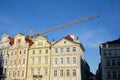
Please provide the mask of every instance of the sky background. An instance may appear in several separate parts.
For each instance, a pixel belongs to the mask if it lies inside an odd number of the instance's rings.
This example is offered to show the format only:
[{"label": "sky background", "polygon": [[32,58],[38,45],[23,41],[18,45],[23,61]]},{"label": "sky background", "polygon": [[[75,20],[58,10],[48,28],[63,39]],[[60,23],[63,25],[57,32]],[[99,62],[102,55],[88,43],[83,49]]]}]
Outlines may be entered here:
[{"label": "sky background", "polygon": [[117,39],[120,37],[120,0],[0,0],[0,36],[2,36],[2,34],[6,32],[12,37],[19,33],[23,33],[27,35],[29,35],[29,31],[31,26],[33,29],[33,33],[36,33],[53,27],[57,25],[64,24],[64,23],[79,19],[85,17],[98,13],[100,14],[100,18],[96,18],[77,24],[58,30],[48,33],[44,34],[44,36],[48,36],[50,42],[51,41],[54,39],[56,40],[56,41],[69,34],[72,34],[79,38],[81,43],[82,43],[85,48],[84,57],[85,59],[88,63],[92,72],[95,73],[98,67],[98,65],[100,61],[99,48],[99,44],[109,41]]}]

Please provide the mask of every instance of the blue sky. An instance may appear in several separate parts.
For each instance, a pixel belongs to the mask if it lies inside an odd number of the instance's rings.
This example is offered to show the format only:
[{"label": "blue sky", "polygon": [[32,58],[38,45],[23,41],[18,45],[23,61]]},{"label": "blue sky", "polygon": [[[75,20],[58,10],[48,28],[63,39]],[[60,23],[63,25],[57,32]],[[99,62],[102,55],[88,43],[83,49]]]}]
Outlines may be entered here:
[{"label": "blue sky", "polygon": [[77,24],[71,26],[52,32],[45,34],[43,35],[48,37],[50,41],[54,38],[56,40],[58,40],[65,36],[69,34],[73,34],[76,36],[78,36],[81,42],[85,48],[86,50],[84,54],[84,57],[90,66],[92,72],[95,73],[98,67],[98,65],[100,61],[99,48],[99,44],[103,43],[104,42],[116,39],[120,37],[120,0],[0,0],[0,36],[4,33],[6,32],[12,36],[12,37],[21,32],[27,35],[29,35],[29,30],[31,26],[33,29],[33,33],[40,32],[40,31],[48,29],[57,25],[62,24],[68,22],[91,15],[98,13],[101,15],[99,18],[95,18],[91,20]]}]

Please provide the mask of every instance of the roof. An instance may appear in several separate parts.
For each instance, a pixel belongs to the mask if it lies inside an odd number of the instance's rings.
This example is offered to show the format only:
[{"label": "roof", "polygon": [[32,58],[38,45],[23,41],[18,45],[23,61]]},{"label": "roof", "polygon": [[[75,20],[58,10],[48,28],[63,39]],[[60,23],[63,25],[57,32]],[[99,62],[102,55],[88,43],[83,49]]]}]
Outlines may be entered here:
[{"label": "roof", "polygon": [[10,37],[9,36],[10,44],[13,45],[14,43],[14,38]]},{"label": "roof", "polygon": [[69,35],[65,36],[67,37],[63,37],[66,39],[72,41],[74,41],[72,37]]},{"label": "roof", "polygon": [[120,38],[112,41],[105,42],[107,43],[102,43],[102,45],[111,44],[120,44]]},{"label": "roof", "polygon": [[30,44],[29,45],[30,47],[33,43],[33,41],[28,37],[30,36],[26,36],[25,39],[26,42]]},{"label": "roof", "polygon": [[54,45],[60,41],[60,40],[65,39],[66,39],[77,44],[80,44],[80,46],[84,52],[85,50],[82,44],[78,42],[77,43],[71,35],[68,35],[64,37],[55,43],[52,45]]}]

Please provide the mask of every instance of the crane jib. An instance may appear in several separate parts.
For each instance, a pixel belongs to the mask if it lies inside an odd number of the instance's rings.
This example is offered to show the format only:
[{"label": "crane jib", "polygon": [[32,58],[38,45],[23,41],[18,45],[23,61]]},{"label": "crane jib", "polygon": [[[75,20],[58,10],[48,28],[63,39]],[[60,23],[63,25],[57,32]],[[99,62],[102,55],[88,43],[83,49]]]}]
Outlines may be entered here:
[{"label": "crane jib", "polygon": [[38,33],[30,35],[31,36],[33,37],[34,36],[42,35],[43,34],[57,30],[62,28],[67,27],[71,25],[81,23],[79,22],[84,22],[91,19],[101,16],[99,14],[95,14],[95,15],[90,16],[80,19],[76,20],[63,24],[56,26],[47,30],[42,31]]}]

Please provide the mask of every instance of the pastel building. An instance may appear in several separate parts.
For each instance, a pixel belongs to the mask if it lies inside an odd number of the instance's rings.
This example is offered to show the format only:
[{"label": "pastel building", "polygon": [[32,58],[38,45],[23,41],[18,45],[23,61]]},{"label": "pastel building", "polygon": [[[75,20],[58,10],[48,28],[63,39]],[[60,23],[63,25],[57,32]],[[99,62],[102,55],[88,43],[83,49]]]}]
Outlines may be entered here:
[{"label": "pastel building", "polygon": [[12,39],[12,42],[14,42],[10,48],[9,53],[9,60],[8,69],[7,72],[8,70],[7,75],[7,80],[26,80],[27,67],[28,51],[29,47],[32,43],[32,42],[29,38],[29,37],[23,34],[20,33],[18,34],[13,38],[15,39]]},{"label": "pastel building", "polygon": [[50,51],[51,53],[50,47],[50,43],[48,41],[47,37],[39,36],[35,38],[32,38],[33,44],[34,45],[30,46],[29,50],[28,63],[27,78],[27,80],[50,80]]},{"label": "pastel building", "polygon": [[78,41],[80,40],[76,40],[73,35],[69,35],[52,44],[51,49],[51,71],[50,80],[82,80],[81,73],[81,60],[83,57],[84,48],[80,42]]}]

